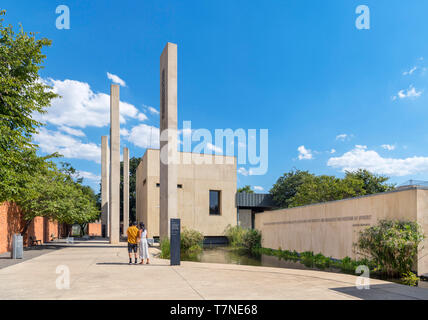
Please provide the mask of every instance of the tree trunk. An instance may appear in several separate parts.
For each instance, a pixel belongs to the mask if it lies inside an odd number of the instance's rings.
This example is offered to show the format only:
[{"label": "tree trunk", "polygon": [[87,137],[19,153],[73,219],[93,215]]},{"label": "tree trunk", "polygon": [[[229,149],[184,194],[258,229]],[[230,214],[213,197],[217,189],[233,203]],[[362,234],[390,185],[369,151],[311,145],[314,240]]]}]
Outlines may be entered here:
[{"label": "tree trunk", "polygon": [[33,220],[33,218],[29,220],[27,220],[26,219],[25,224],[20,233],[21,233],[21,234],[23,238],[24,245],[28,244],[27,243],[27,232],[30,225]]},{"label": "tree trunk", "polygon": [[80,235],[82,238],[85,234],[85,231],[86,223],[82,224],[80,224]]}]

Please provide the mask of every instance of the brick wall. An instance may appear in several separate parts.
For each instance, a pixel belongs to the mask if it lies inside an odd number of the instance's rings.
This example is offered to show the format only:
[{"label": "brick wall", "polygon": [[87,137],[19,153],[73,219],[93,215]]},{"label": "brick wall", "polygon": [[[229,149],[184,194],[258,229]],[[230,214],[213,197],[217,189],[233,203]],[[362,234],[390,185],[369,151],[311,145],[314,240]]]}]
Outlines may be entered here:
[{"label": "brick wall", "polygon": [[[12,238],[14,233],[20,233],[23,227],[25,222],[23,221],[22,214],[19,208],[16,204],[8,202],[0,203],[0,254],[12,250]],[[27,239],[24,239],[24,243],[28,245],[28,240],[30,236],[45,243],[51,241],[51,235],[54,234],[55,238],[59,235],[62,236],[67,232],[67,227],[54,221],[50,221],[44,217],[36,217],[29,226],[27,233]]]},{"label": "brick wall", "polygon": [[19,233],[23,222],[21,213],[19,207],[12,203],[5,202],[0,205],[0,253],[6,252],[11,250],[12,244],[12,237],[14,233]]},{"label": "brick wall", "polygon": [[102,232],[101,223],[88,223],[87,230],[87,234],[90,236],[102,236]]}]

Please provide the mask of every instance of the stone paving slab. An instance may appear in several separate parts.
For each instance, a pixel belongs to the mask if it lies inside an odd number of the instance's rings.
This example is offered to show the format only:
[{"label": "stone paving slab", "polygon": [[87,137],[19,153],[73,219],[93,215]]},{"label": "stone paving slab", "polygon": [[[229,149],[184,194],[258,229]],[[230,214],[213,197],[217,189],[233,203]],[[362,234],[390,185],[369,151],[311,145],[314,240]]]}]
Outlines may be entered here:
[{"label": "stone paving slab", "polygon": [[[12,266],[6,267],[0,270],[0,299],[157,299],[161,300],[182,299],[188,300],[205,299],[311,299],[333,300],[366,299],[428,299],[428,289],[414,288],[379,280],[371,279],[371,288],[367,290],[358,290],[355,285],[356,276],[320,271],[250,266],[192,262],[182,262],[182,266],[170,266],[169,261],[153,257],[150,265],[128,265],[126,246],[109,247],[104,245],[98,246],[81,246],[62,248]],[[56,272],[59,265],[67,266],[70,271],[70,289],[57,289],[56,283],[59,276]],[[152,255],[159,251],[155,248],[149,248]]]}]

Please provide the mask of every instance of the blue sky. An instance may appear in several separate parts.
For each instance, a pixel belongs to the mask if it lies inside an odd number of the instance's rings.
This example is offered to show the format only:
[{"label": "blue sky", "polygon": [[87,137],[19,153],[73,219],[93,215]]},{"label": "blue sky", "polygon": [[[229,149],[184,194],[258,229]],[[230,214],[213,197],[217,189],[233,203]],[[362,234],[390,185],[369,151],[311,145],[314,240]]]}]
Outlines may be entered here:
[{"label": "blue sky", "polygon": [[[178,93],[179,122],[191,120],[193,129],[206,128],[213,132],[217,128],[269,129],[269,168],[265,175],[248,175],[250,166],[239,166],[238,186],[249,184],[261,192],[267,191],[280,175],[294,167],[320,174],[343,175],[343,170],[364,167],[374,172],[390,176],[392,182],[399,183],[409,179],[428,180],[428,132],[426,123],[428,116],[428,44],[426,40],[428,3],[424,0],[326,1],[293,0],[283,1],[110,1],[106,0],[78,1],[32,1],[2,0],[1,8],[7,10],[6,22],[16,26],[20,21],[26,31],[35,31],[54,41],[46,51],[48,57],[41,77],[63,95],[64,100],[56,101],[45,119],[47,125],[36,139],[44,153],[59,149],[70,163],[86,177],[85,182],[98,189],[100,137],[108,134],[108,97],[111,80],[106,73],[117,76],[126,83],[121,88],[121,99],[123,103],[122,144],[130,148],[131,156],[142,157],[150,135],[154,139],[159,122],[159,57],[166,41],[178,43],[179,64]],[[62,3],[70,8],[71,30],[56,29],[56,7]],[[355,25],[357,6],[362,4],[370,7],[370,30],[358,30]]]}]

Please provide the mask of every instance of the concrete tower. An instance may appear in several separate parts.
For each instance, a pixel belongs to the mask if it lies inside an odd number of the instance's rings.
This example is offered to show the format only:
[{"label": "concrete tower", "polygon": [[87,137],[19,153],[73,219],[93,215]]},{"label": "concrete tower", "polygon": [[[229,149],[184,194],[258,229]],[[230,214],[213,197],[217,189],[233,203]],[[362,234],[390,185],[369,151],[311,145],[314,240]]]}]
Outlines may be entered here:
[{"label": "concrete tower", "polygon": [[120,140],[119,105],[119,85],[115,85],[111,84],[110,105],[110,189],[109,213],[110,219],[110,244],[118,244],[120,241],[120,234],[119,230],[120,226],[120,152]]},{"label": "concrete tower", "polygon": [[170,236],[170,218],[178,218],[177,199],[177,161],[178,157],[177,144],[177,45],[172,43],[167,43],[160,57],[160,210],[159,233],[161,239]]},{"label": "concrete tower", "polygon": [[109,237],[109,161],[109,155],[108,136],[102,136],[101,139],[101,210],[102,208],[101,218],[102,228],[105,232],[106,237]]},{"label": "concrete tower", "polygon": [[126,146],[123,150],[123,236],[126,237],[126,232],[129,225],[129,150]]}]

